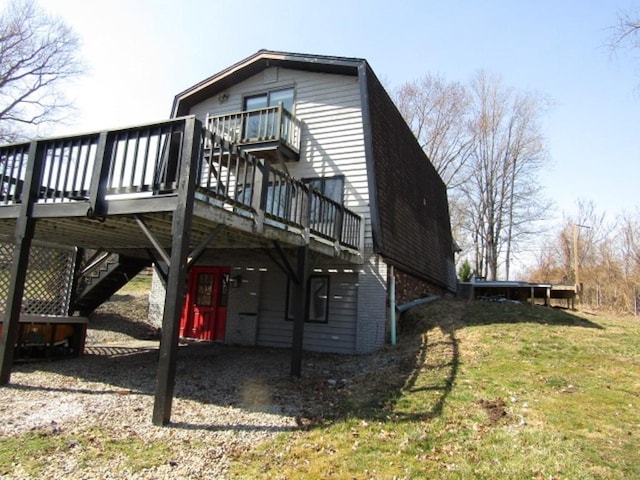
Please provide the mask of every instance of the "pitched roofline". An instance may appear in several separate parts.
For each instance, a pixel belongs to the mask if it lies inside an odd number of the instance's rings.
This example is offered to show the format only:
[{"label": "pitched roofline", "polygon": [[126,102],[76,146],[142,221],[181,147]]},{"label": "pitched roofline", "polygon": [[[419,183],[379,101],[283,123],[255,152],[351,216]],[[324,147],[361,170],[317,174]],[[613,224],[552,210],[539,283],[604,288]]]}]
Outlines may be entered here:
[{"label": "pitched roofline", "polygon": [[186,114],[191,106],[205,98],[213,95],[271,66],[328,73],[336,73],[356,76],[358,67],[367,62],[363,59],[322,55],[314,55],[266,50],[263,49],[248,57],[177,94],[174,99],[171,116],[175,117]]},{"label": "pitched roofline", "polygon": [[376,172],[375,165],[373,140],[371,128],[371,120],[369,104],[368,75],[373,73],[365,62],[358,68],[358,77],[361,102],[364,142],[365,157],[369,195],[370,220],[372,232],[373,250],[376,254],[382,251],[382,236],[380,233],[380,225],[377,194]]}]

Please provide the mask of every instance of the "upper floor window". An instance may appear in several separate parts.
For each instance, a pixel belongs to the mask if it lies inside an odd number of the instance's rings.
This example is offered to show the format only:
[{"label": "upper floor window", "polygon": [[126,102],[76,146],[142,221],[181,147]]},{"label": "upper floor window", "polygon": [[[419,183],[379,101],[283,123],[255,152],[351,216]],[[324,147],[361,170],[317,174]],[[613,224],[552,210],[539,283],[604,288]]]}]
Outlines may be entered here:
[{"label": "upper floor window", "polygon": [[244,110],[253,110],[271,107],[275,107],[282,103],[283,107],[290,112],[293,110],[294,96],[294,88],[285,88],[287,89],[276,90],[245,97],[244,102]]},{"label": "upper floor window", "polygon": [[243,138],[251,140],[256,139],[268,140],[278,138],[281,133],[277,131],[278,125],[277,116],[275,110],[263,110],[273,107],[277,107],[280,103],[286,111],[291,112],[293,108],[294,92],[293,88],[277,90],[270,91],[260,94],[248,96],[244,98],[244,110],[249,112],[246,117],[243,134]]}]

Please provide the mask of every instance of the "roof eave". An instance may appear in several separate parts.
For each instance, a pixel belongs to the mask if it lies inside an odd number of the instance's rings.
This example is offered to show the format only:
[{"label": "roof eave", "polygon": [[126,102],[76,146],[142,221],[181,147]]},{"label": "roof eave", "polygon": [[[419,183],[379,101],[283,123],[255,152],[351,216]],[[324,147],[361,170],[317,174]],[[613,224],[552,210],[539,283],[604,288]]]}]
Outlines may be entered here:
[{"label": "roof eave", "polygon": [[356,76],[358,66],[365,62],[365,59],[303,54],[261,50],[256,53],[183,91],[175,96],[172,111],[172,118],[187,114],[191,106],[206,98],[214,95],[252,76],[269,67],[274,66],[301,70],[352,75]]}]

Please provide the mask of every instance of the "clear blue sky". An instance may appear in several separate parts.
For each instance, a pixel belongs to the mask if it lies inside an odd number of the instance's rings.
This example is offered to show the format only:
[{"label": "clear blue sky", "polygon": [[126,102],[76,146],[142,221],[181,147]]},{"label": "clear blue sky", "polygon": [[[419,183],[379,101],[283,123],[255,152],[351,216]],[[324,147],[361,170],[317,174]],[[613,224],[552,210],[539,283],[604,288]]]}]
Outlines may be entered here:
[{"label": "clear blue sky", "polygon": [[543,120],[552,164],[540,177],[555,205],[549,214],[555,218],[574,211],[577,198],[591,200],[612,219],[623,209],[632,210],[638,206],[636,191],[640,178],[640,55],[619,54],[614,58],[606,47],[618,12],[635,8],[640,13],[640,0],[540,0],[536,1],[490,0],[357,1],[343,0],[304,1],[216,0],[203,1],[123,0],[98,1],[40,0],[40,6],[63,17],[83,39],[83,54],[90,68],[89,74],[76,83],[72,91],[79,113],[75,122],[54,133],[72,133],[114,127],[167,118],[174,94],[263,48],[297,52],[366,58],[380,78],[391,86],[434,72],[452,80],[466,81],[479,69],[502,76],[505,84],[523,90],[533,90],[550,98],[555,104]]}]

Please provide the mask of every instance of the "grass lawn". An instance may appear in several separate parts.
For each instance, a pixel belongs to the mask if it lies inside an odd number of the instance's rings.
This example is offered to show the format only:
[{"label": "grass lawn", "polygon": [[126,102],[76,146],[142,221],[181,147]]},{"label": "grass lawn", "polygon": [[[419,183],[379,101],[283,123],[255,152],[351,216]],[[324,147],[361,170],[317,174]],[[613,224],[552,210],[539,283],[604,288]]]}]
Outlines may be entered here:
[{"label": "grass lawn", "polygon": [[144,273],[140,273],[134,277],[120,289],[119,293],[124,293],[137,292],[148,291],[151,287],[151,283],[152,275]]},{"label": "grass lawn", "polygon": [[398,360],[361,382],[331,413],[306,430],[280,436],[280,440],[235,458],[232,472],[237,478],[312,479],[412,479],[416,478],[479,479],[640,479],[640,321],[635,318],[609,318],[523,305],[443,300],[414,309],[402,322],[399,345],[394,348]]},{"label": "grass lawn", "polygon": [[[301,429],[279,435],[277,439],[249,450],[231,449],[229,478],[310,479],[555,479],[640,479],[640,320],[632,317],[609,318],[525,305],[440,300],[414,309],[401,319],[398,345],[370,356],[358,357],[354,365],[371,365],[374,369],[352,368],[347,378],[331,385],[312,383],[320,411],[305,404],[313,414],[300,419]],[[79,458],[80,465],[119,459],[134,472],[166,463],[178,449],[188,448],[208,459],[212,445],[196,441],[184,443],[159,440],[146,443],[136,438],[123,438],[119,424],[113,431],[97,426],[89,434],[80,437],[36,431],[0,439],[0,478],[11,474],[17,461],[34,478],[39,478],[49,453],[65,451],[77,443],[86,452]],[[140,276],[126,288],[135,291],[148,289],[150,277]]]}]

